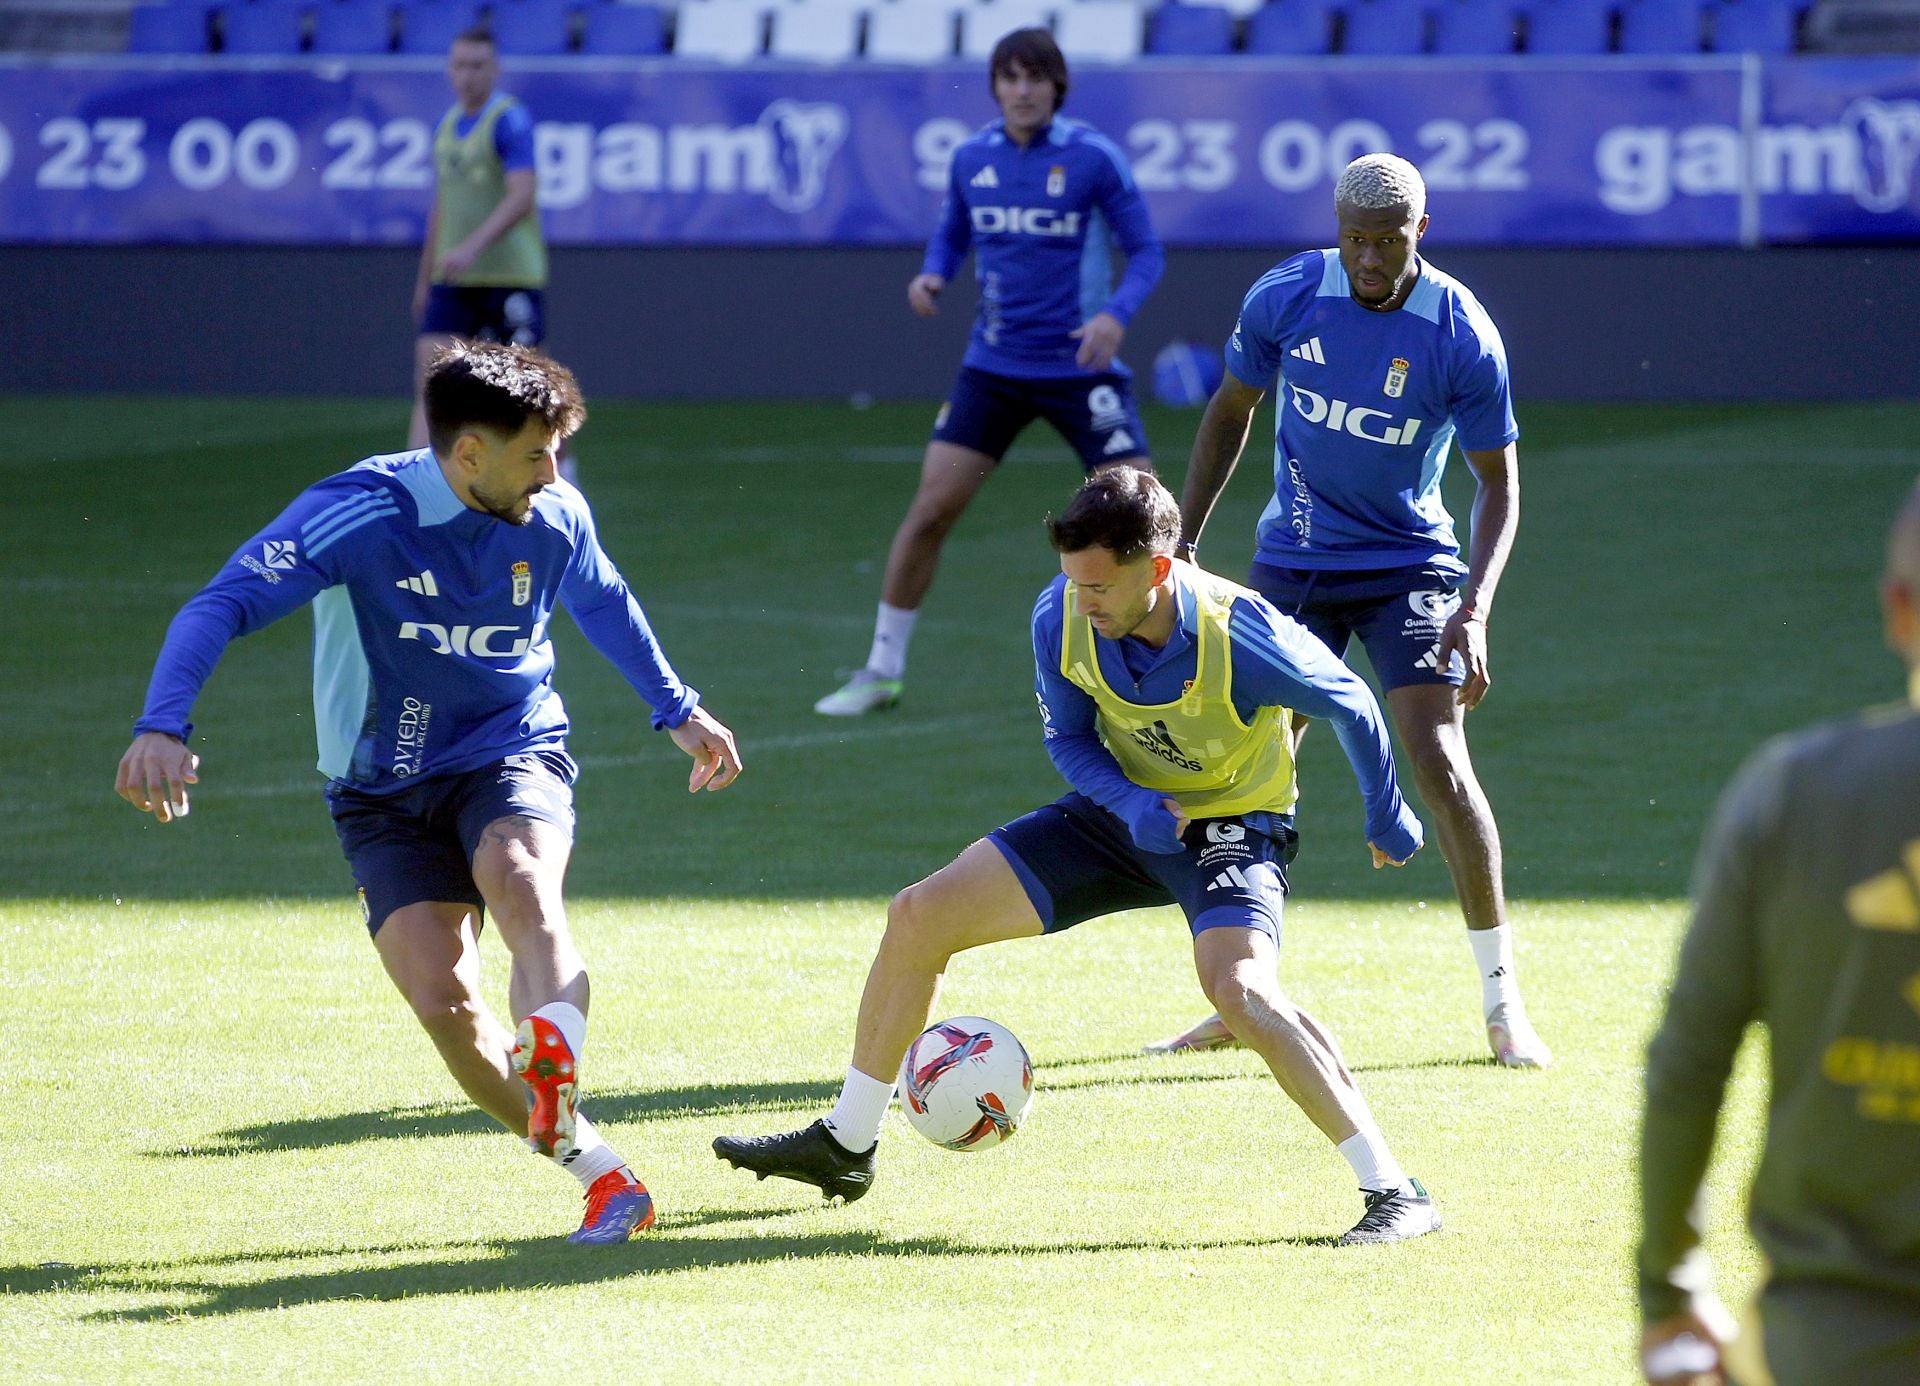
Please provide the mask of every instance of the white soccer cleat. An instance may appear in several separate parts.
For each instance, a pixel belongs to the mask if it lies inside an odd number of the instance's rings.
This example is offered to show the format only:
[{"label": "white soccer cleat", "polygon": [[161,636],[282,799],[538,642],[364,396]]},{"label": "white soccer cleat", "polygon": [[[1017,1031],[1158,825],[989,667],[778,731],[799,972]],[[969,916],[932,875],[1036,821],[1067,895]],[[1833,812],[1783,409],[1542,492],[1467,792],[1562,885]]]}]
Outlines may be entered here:
[{"label": "white soccer cleat", "polygon": [[855,717],[890,708],[898,703],[903,689],[903,679],[884,679],[867,668],[854,673],[844,686],[814,703],[814,710],[821,715],[841,717]]},{"label": "white soccer cleat", "polygon": [[1181,1034],[1144,1045],[1141,1053],[1159,1055],[1202,1051],[1237,1046],[1239,1042],[1220,1017],[1216,1013]]},{"label": "white soccer cleat", "polygon": [[1535,1031],[1523,1007],[1502,1002],[1488,1015],[1486,1024],[1488,1041],[1493,1054],[1502,1065],[1511,1068],[1546,1068],[1552,1063],[1552,1053]]}]

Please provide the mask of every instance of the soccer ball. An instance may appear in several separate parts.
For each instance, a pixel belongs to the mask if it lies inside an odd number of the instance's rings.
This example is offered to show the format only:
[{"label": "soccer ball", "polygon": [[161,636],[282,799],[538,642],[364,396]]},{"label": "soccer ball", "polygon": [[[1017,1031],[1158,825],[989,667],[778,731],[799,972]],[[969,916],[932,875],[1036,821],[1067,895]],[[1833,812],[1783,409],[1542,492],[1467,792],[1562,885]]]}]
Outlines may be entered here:
[{"label": "soccer ball", "polygon": [[1032,1098],[1032,1067],[1025,1049],[1009,1029],[985,1018],[961,1015],[930,1026],[910,1046],[902,1066],[899,1087],[908,1120],[919,1133],[939,1146],[956,1151],[981,1151],[1011,1138],[1024,1119]]}]

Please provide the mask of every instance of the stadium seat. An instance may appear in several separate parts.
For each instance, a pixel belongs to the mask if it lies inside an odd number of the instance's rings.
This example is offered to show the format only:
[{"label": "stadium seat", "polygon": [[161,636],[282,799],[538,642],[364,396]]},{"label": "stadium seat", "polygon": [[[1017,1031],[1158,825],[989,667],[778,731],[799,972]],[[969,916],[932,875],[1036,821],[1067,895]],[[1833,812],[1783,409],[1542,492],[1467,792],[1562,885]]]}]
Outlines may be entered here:
[{"label": "stadium seat", "polygon": [[1126,62],[1137,58],[1142,50],[1142,15],[1130,0],[1069,0],[1056,11],[1055,33],[1063,54],[1071,64],[1083,61],[1100,62]]},{"label": "stadium seat", "polygon": [[1437,54],[1468,56],[1506,55],[1515,51],[1518,26],[1514,0],[1438,0],[1431,12],[1434,26],[1432,51]]},{"label": "stadium seat", "polygon": [[733,0],[688,0],[678,9],[673,52],[679,57],[729,63],[749,61],[762,53],[764,46],[765,10],[758,3],[737,3]]},{"label": "stadium seat", "polygon": [[1629,0],[1619,9],[1619,51],[1625,54],[1666,55],[1698,53],[1701,48],[1702,23],[1699,0]]},{"label": "stadium seat", "polygon": [[1349,0],[1345,10],[1345,25],[1341,51],[1348,55],[1395,56],[1419,54],[1425,50],[1426,6],[1423,0]]},{"label": "stadium seat", "polygon": [[398,52],[405,54],[445,55],[458,35],[475,25],[477,16],[474,5],[465,0],[454,3],[420,3],[410,0],[402,9]]},{"label": "stadium seat", "polygon": [[317,54],[352,55],[385,54],[393,47],[392,9],[386,0],[339,0],[339,3],[320,3],[314,8],[311,51]]},{"label": "stadium seat", "polygon": [[1606,0],[1533,0],[1526,9],[1527,25],[1526,51],[1531,54],[1577,56],[1607,53],[1610,47],[1611,9]]},{"label": "stadium seat", "polygon": [[573,12],[570,0],[503,0],[492,5],[489,27],[501,55],[538,56],[562,55],[572,51]]},{"label": "stadium seat", "polygon": [[1245,48],[1248,53],[1315,56],[1329,53],[1332,49],[1333,7],[1330,0],[1270,0],[1248,18],[1245,36]]},{"label": "stadium seat", "polygon": [[865,54],[870,61],[920,64],[940,62],[952,57],[955,51],[955,10],[951,6],[921,0],[876,5],[869,14]]},{"label": "stadium seat", "polygon": [[139,4],[130,11],[128,52],[143,54],[193,54],[209,52],[211,42],[208,4],[171,3]]},{"label": "stadium seat", "polygon": [[1713,50],[1717,52],[1753,52],[1765,54],[1784,54],[1794,51],[1800,6],[1793,0],[1719,0],[1709,12]]},{"label": "stadium seat", "polygon": [[1001,36],[1018,29],[1032,27],[1051,28],[1051,5],[1044,0],[977,0],[961,10],[961,56],[977,61],[987,61]]},{"label": "stadium seat", "polygon": [[659,7],[649,4],[600,3],[587,5],[583,10],[582,53],[599,55],[646,56],[662,54],[667,51],[665,16]]},{"label": "stadium seat", "polygon": [[859,50],[862,0],[789,0],[773,9],[768,52],[772,57],[815,62],[839,62],[851,59]]},{"label": "stadium seat", "polygon": [[300,52],[305,38],[307,11],[303,3],[282,3],[278,0],[262,0],[258,3],[229,4],[223,7],[223,51],[230,54],[261,55],[280,55]]},{"label": "stadium seat", "polygon": [[1210,56],[1229,53],[1233,48],[1234,22],[1231,12],[1222,5],[1176,3],[1171,0],[1152,12],[1148,18],[1146,49],[1149,54]]}]

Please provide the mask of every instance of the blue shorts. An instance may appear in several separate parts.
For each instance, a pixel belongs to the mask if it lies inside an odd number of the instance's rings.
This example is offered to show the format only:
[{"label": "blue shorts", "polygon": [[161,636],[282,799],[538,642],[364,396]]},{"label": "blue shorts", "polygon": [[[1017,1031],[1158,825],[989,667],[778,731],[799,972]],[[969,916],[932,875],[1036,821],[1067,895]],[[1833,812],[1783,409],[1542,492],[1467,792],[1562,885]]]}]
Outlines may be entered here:
[{"label": "blue shorts", "polygon": [[468,772],[432,778],[390,795],[369,795],[335,782],[325,794],[340,842],[356,882],[370,935],[396,910],[422,901],[472,905],[478,913],[484,902],[472,875],[470,861],[488,824],[516,814],[550,823],[572,836],[574,829],[572,786],[578,768],[565,752],[544,751],[515,755]]},{"label": "blue shorts", "polygon": [[1135,846],[1123,822],[1077,791],[993,831],[988,835],[1018,876],[1048,933],[1058,932],[1090,919],[1125,910],[1179,904],[1193,933],[1227,925],[1261,930],[1279,942],[1287,885],[1286,868],[1297,852],[1298,838],[1287,816],[1267,814],[1193,821],[1185,837],[1187,849],[1178,855],[1149,853]]},{"label": "blue shorts", "polygon": [[538,346],[545,338],[543,293],[542,289],[495,286],[465,286],[435,283],[430,286],[429,295],[419,328],[420,334],[445,334],[461,338],[525,346]]},{"label": "blue shorts", "polygon": [[1314,570],[1283,568],[1255,562],[1248,584],[1284,613],[1295,618],[1342,658],[1352,637],[1358,635],[1383,691],[1417,684],[1463,685],[1466,677],[1463,659],[1455,652],[1443,669],[1437,659],[1441,630],[1461,604],[1457,575],[1429,565],[1380,570]]},{"label": "blue shorts", "polygon": [[1062,435],[1089,471],[1103,464],[1147,455],[1148,447],[1128,376],[1109,371],[1091,375],[1036,379],[1018,378],[962,366],[949,397],[936,419],[932,439],[977,451],[999,462],[1020,432],[1036,418],[1043,418]]}]

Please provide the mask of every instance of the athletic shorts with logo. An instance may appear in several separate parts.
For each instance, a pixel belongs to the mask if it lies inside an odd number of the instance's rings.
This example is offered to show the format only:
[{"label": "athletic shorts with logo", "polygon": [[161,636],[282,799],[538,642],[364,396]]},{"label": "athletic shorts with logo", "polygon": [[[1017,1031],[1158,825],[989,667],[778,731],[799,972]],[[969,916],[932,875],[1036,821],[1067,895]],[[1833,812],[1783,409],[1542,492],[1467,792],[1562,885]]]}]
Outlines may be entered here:
[{"label": "athletic shorts with logo", "polygon": [[1254,928],[1280,940],[1289,865],[1297,851],[1298,837],[1288,816],[1268,813],[1192,821],[1184,837],[1185,849],[1177,854],[1155,854],[1136,847],[1124,823],[1089,798],[1075,792],[992,831],[988,837],[1012,866],[1048,933],[1057,933],[1087,920],[1130,909],[1179,904],[1193,933],[1224,926]]},{"label": "athletic shorts with logo", "polygon": [[1044,418],[1068,442],[1088,470],[1106,463],[1148,455],[1148,444],[1134,400],[1132,381],[1128,376],[1111,371],[1073,377],[1019,378],[963,366],[936,420],[932,439],[980,452],[999,462],[1015,439],[1035,418]]},{"label": "athletic shorts with logo", "polygon": [[1247,583],[1281,611],[1302,623],[1337,655],[1343,657],[1352,637],[1359,637],[1383,691],[1416,684],[1463,685],[1466,666],[1456,652],[1443,668],[1438,661],[1439,640],[1445,624],[1461,604],[1457,575],[1432,565],[1379,570],[1284,569],[1255,562]]},{"label": "athletic shorts with logo", "polygon": [[392,794],[369,795],[335,781],[325,794],[340,842],[359,890],[369,932],[375,934],[394,911],[417,902],[442,902],[482,906],[483,900],[472,874],[471,860],[488,825],[504,817],[521,816],[551,823],[572,838],[575,822],[572,788],[578,768],[565,752],[545,751],[517,755],[467,772],[429,778]]},{"label": "athletic shorts with logo", "polygon": [[537,347],[545,338],[543,291],[537,288],[490,286],[467,286],[432,283],[419,329],[421,334],[444,334],[467,339]]}]

